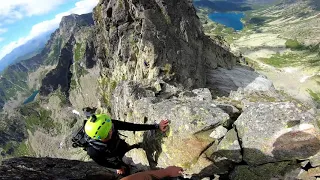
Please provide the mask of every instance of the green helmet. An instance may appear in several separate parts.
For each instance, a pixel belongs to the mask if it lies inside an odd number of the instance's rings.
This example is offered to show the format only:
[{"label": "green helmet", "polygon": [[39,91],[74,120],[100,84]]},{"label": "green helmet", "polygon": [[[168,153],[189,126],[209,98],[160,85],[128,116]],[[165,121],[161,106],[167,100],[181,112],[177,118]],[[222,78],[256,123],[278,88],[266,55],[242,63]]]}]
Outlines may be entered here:
[{"label": "green helmet", "polygon": [[85,131],[87,135],[93,139],[99,140],[107,138],[110,131],[112,127],[112,124],[111,119],[108,115],[104,114],[97,114],[99,115],[94,115],[89,118],[85,125]]}]

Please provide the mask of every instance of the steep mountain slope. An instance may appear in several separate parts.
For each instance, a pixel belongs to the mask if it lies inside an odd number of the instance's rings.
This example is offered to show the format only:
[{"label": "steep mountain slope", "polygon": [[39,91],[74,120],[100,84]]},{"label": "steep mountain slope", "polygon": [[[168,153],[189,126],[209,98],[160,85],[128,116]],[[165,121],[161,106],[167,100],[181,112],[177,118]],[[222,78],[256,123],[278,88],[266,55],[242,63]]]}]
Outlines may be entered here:
[{"label": "steep mountain slope", "polygon": [[28,59],[37,54],[44,48],[46,43],[49,39],[52,32],[48,32],[27,42],[27,43],[14,49],[11,53],[8,54],[0,60],[0,72],[2,71],[8,66],[22,60]]},{"label": "steep mountain slope", "polygon": [[319,10],[317,10],[317,1],[310,0],[304,1],[281,1],[261,6],[255,6],[253,10],[244,12],[245,16],[241,21],[244,23],[244,29],[240,31],[236,32],[232,29],[211,21],[208,17],[209,10],[203,9],[199,9],[198,13],[203,23],[206,34],[212,37],[218,36],[230,43],[232,51],[238,54],[242,54],[246,60],[260,72],[264,74],[273,81],[277,89],[286,93],[300,100],[310,104],[314,104],[319,106],[319,62],[320,58],[319,53],[320,51],[319,46],[320,42],[319,35]]},{"label": "steep mountain slope", "polygon": [[[43,77],[38,77],[36,82],[30,82],[29,77],[30,73],[35,72],[41,67],[56,66],[56,65],[60,66],[62,65],[58,63],[59,59],[63,59],[64,57],[60,57],[60,51],[67,52],[69,51],[65,48],[66,44],[70,46],[70,43],[74,43],[74,33],[78,34],[77,38],[81,41],[82,35],[83,37],[87,30],[90,35],[90,28],[93,24],[92,15],[90,14],[80,16],[76,15],[72,15],[68,17],[63,18],[59,29],[52,34],[50,39],[47,43],[44,49],[40,53],[33,57],[10,66],[3,72],[1,76],[0,85],[2,92],[0,97],[0,101],[4,102],[9,100],[15,96],[17,92],[20,92],[29,94],[31,90],[38,89],[41,85],[41,81]],[[48,69],[43,69],[45,70],[39,74],[43,74],[47,73]],[[0,104],[1,109],[4,104]],[[80,49],[78,49],[78,53],[80,53]],[[73,52],[71,52],[71,56],[73,56]],[[82,69],[79,66],[78,69]],[[69,41],[70,38],[73,39]]]},{"label": "steep mountain slope", "polygon": [[[76,116],[71,114],[70,105],[75,109],[80,109],[86,106],[100,106],[111,111],[111,99],[112,93],[117,84],[124,80],[138,80],[142,82],[151,82],[157,79],[162,79],[173,84],[188,88],[195,87],[202,87],[206,85],[206,68],[212,69],[220,67],[232,68],[237,59],[228,49],[223,48],[204,35],[195,13],[195,9],[191,5],[183,1],[179,4],[183,6],[180,12],[173,14],[176,5],[171,3],[167,5],[159,4],[155,1],[151,3],[112,2],[102,1],[95,9],[94,15],[96,27],[92,28],[93,22],[91,15],[73,15],[64,17],[58,30],[54,32],[43,51],[32,58],[10,66],[3,74],[0,82],[2,93],[1,100],[4,107],[4,113],[21,120],[26,127],[22,132],[28,131],[28,148],[33,150],[38,156],[51,156],[70,157],[70,152],[65,149],[59,152],[54,149],[63,142],[64,137],[70,137],[70,128],[76,124]],[[33,103],[21,106],[22,98],[32,90],[40,89],[40,98]],[[8,122],[7,116],[3,116],[2,122]],[[128,9],[137,5],[137,9]],[[41,149],[53,149],[45,151]],[[48,129],[51,125],[53,129]]]},{"label": "steep mountain slope", "polygon": [[[319,62],[320,58],[319,53],[320,51],[319,46],[320,40],[318,34],[320,33],[319,28],[319,16],[320,12],[317,8],[317,1],[309,0],[307,1],[284,1],[276,5],[262,9],[258,9],[250,13],[246,19],[249,28],[244,32],[237,35],[232,45],[233,50],[242,52],[247,57],[258,63],[261,69],[266,69],[261,71],[274,81],[277,88],[285,91],[291,95],[304,101],[312,103],[312,99],[317,100],[317,95],[312,93],[310,98],[310,90],[316,92],[320,90],[317,82],[319,73]],[[261,23],[252,23],[255,21]]]},{"label": "steep mountain slope", "polygon": [[[166,75],[168,80],[173,79],[174,82],[189,87],[203,87],[206,83],[206,78],[204,69],[208,67],[212,68],[221,67],[231,68],[235,64],[236,58],[227,51],[213,43],[209,38],[203,35],[203,32],[194,8],[189,8],[190,4],[182,3],[178,3],[183,7],[176,9],[172,9],[177,6],[173,2],[163,5],[156,1],[151,1],[148,5],[143,2],[111,1],[104,1],[95,8],[94,15],[98,32],[98,44],[105,44],[105,47],[98,48],[98,58],[101,59],[105,68],[110,68],[113,72],[107,72],[109,77],[113,80],[118,81],[124,76],[128,80],[134,80],[151,79],[159,77],[164,79]],[[168,77],[170,71],[175,73],[172,77]],[[135,7],[132,11],[129,7]],[[114,71],[119,69],[123,72]]]},{"label": "steep mountain slope", "polygon": [[[4,134],[3,139],[1,142],[2,147],[6,147],[2,152],[2,156],[16,154],[13,149],[18,148],[24,145],[25,138],[27,137],[27,130],[34,132],[37,129],[42,129],[47,133],[57,133],[53,126],[60,126],[49,116],[53,113],[51,111],[42,107],[42,103],[38,101],[30,104],[22,106],[22,102],[30,95],[32,91],[39,89],[42,90],[40,86],[46,86],[46,77],[54,74],[56,68],[65,68],[64,64],[65,62],[72,63],[68,59],[64,60],[67,56],[71,54],[71,59],[73,62],[73,54],[76,54],[76,48],[72,48],[76,43],[76,39],[78,43],[86,40],[82,39],[90,36],[93,23],[92,14],[88,14],[84,15],[72,15],[63,18],[59,29],[54,32],[41,53],[33,57],[10,66],[3,72],[0,81],[0,87],[1,94],[0,98],[2,111],[0,120],[1,124],[1,130]],[[81,72],[82,68],[80,58],[75,63],[73,71],[74,73]],[[52,87],[56,81],[63,79],[70,80],[63,76],[51,81]],[[28,144],[23,150],[27,151],[27,149],[31,150],[31,148]],[[77,49],[79,55],[83,49]],[[15,132],[20,133],[20,135],[15,136]],[[41,82],[44,77],[44,83]]]}]

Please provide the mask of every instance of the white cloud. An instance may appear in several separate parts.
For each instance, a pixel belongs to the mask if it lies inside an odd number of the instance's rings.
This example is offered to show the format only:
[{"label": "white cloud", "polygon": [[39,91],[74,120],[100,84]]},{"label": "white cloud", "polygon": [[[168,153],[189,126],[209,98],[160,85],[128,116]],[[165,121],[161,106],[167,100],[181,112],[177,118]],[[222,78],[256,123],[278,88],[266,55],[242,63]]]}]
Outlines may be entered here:
[{"label": "white cloud", "polygon": [[68,1],[66,0],[49,0],[51,1],[43,0],[6,0],[2,2],[1,1],[0,12],[0,20],[3,21],[9,21],[7,22],[14,21],[20,19],[21,19],[25,16],[39,15],[47,13],[54,9],[60,5],[64,2]]},{"label": "white cloud", "polygon": [[92,12],[93,8],[97,5],[98,1],[99,0],[82,0],[76,3],[74,8],[66,12],[61,13],[55,16],[55,18],[51,20],[44,21],[40,23],[33,26],[29,36],[31,39],[40,35],[44,33],[55,29],[58,28],[60,22],[63,16],[66,16],[72,14],[85,14],[91,12]]},{"label": "white cloud", "polygon": [[9,30],[5,28],[0,28],[0,34],[1,34],[5,33]]},{"label": "white cloud", "polygon": [[1,43],[4,39],[5,38],[0,37],[0,41]]},{"label": "white cloud", "polygon": [[33,26],[28,36],[20,38],[18,41],[11,42],[11,43],[3,47],[0,51],[0,60],[7,54],[11,52],[14,49],[24,44],[28,41],[40,35],[49,31],[51,31],[58,28],[60,22],[63,16],[66,16],[72,14],[85,14],[91,12],[92,12],[93,8],[97,5],[99,0],[81,0],[75,4],[75,7],[66,12],[61,13],[56,15],[55,18],[50,20],[44,21]]}]

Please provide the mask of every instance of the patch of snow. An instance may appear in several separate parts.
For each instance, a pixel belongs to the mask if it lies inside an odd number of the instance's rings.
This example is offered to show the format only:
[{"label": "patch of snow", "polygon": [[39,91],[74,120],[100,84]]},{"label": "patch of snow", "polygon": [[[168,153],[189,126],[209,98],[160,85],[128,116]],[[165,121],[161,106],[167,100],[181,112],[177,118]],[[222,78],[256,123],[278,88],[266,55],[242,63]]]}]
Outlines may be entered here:
[{"label": "patch of snow", "polygon": [[304,75],[300,80],[301,84],[302,83],[309,79],[310,78],[314,77],[315,76],[319,74],[312,74],[314,75],[311,75],[307,76],[309,75]]},{"label": "patch of snow", "polygon": [[77,115],[80,116],[80,113],[76,110],[72,110],[72,113]]},{"label": "patch of snow", "polygon": [[59,147],[59,149],[62,149],[63,143],[64,142],[60,142]]},{"label": "patch of snow", "polygon": [[297,68],[287,67],[288,68],[283,68],[284,72],[292,74],[291,73],[297,72],[295,71],[299,70]]}]

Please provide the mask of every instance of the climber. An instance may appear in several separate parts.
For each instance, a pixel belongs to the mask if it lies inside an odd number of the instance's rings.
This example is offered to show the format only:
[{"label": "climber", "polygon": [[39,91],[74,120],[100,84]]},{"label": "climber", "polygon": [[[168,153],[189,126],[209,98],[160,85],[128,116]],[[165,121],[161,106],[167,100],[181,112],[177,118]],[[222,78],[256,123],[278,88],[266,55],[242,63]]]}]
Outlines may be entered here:
[{"label": "climber", "polygon": [[134,174],[121,179],[122,180],[149,180],[160,179],[168,177],[177,177],[182,175],[183,169],[179,167],[173,166],[171,166],[164,169],[157,170],[151,171],[147,171]]},{"label": "climber", "polygon": [[111,119],[108,115],[104,114],[97,114],[91,116],[86,123],[84,128],[86,133],[90,138],[88,141],[88,147],[86,147],[87,154],[97,163],[102,166],[117,169],[117,174],[128,175],[130,170],[129,166],[122,161],[123,156],[129,151],[136,148],[142,148],[141,143],[132,145],[128,145],[124,140],[120,138],[118,130],[137,131],[155,130],[159,129],[163,132],[167,131],[168,125],[168,120],[163,120],[158,124],[150,125],[129,123]]}]

